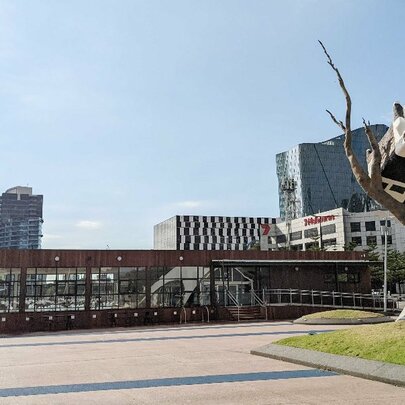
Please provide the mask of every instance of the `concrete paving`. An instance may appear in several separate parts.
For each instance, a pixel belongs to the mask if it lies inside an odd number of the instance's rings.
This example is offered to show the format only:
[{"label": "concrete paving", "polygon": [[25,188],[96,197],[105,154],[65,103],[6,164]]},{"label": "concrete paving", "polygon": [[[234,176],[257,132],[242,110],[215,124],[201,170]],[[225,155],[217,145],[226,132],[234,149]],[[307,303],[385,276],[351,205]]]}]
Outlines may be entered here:
[{"label": "concrete paving", "polygon": [[386,384],[257,356],[252,356],[249,351],[283,337],[316,331],[338,329],[342,326],[319,326],[297,325],[286,322],[186,326],[81,331],[2,338],[0,342],[0,404],[155,404],[159,402],[166,404],[285,404],[354,403],[358,404],[405,403],[405,389]]}]

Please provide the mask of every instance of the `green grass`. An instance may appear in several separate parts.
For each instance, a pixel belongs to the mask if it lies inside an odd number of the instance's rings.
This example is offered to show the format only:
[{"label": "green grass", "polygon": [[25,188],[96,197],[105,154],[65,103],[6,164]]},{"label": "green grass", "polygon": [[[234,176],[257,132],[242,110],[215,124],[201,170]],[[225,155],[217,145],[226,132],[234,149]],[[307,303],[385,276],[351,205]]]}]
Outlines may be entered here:
[{"label": "green grass", "polygon": [[379,313],[356,310],[331,310],[333,311],[328,311],[315,313],[306,315],[301,318],[312,319],[355,319],[370,318],[376,317],[380,317],[385,316]]},{"label": "green grass", "polygon": [[349,329],[312,335],[307,335],[288,338],[275,342],[275,344],[283,345],[312,350],[341,355],[351,356],[397,364],[401,365],[405,365],[405,321],[372,325],[357,326]]}]

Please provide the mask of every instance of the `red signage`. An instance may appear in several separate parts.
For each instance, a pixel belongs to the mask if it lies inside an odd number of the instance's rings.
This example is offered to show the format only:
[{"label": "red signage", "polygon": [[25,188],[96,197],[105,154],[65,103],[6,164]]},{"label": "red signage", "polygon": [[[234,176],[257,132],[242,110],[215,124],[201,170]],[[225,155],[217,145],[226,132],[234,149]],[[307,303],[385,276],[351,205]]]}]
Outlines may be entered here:
[{"label": "red signage", "polygon": [[305,226],[319,224],[321,223],[335,220],[335,215],[327,215],[323,216],[318,216],[307,218],[304,219],[304,224]]},{"label": "red signage", "polygon": [[268,235],[271,228],[272,227],[268,224],[261,224],[261,225],[263,232],[263,236],[267,236]]}]

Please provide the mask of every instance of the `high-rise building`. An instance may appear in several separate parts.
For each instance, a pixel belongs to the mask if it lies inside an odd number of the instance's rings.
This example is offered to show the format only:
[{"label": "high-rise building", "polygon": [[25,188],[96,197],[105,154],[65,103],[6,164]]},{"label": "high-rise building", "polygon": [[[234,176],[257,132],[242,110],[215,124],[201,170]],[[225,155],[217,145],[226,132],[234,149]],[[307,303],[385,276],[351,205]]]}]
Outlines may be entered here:
[{"label": "high-rise building", "polygon": [[154,226],[154,249],[177,250],[246,250],[252,248],[255,243],[259,243],[260,228],[269,228],[269,224],[276,224],[276,218],[233,217],[221,216],[205,216],[179,215],[168,219]]},{"label": "high-rise building", "polygon": [[[279,193],[280,218],[289,220],[341,207],[351,212],[359,212],[368,211],[378,208],[377,204],[367,196],[358,184],[353,174],[344,150],[344,134],[319,143],[308,143],[300,144],[285,152],[277,154],[276,159]],[[352,131],[352,147],[362,167],[367,171],[366,152],[370,147],[363,127]],[[388,129],[386,125],[378,124],[370,126],[379,142]]]},{"label": "high-rise building", "polygon": [[42,217],[43,199],[43,195],[32,195],[32,187],[25,187],[17,186],[7,190],[0,198],[0,248],[13,249],[41,249],[42,225],[43,221]]}]

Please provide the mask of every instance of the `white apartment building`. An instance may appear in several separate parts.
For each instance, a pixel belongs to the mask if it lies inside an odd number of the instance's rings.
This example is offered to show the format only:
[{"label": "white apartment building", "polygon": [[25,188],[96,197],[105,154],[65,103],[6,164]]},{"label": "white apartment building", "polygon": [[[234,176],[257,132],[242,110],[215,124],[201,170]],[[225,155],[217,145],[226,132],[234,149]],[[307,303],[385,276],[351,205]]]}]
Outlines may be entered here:
[{"label": "white apartment building", "polygon": [[387,224],[388,229],[387,244],[389,248],[403,252],[405,251],[405,227],[387,211],[375,211],[356,213],[349,212],[342,208],[338,208],[313,215],[291,220],[290,224],[283,222],[271,224],[266,228],[261,227],[261,236],[260,240],[261,250],[279,250],[289,248],[295,250],[307,250],[315,246],[330,250],[343,251],[345,247],[352,246],[356,250],[364,250],[373,245],[377,246],[377,252],[382,253],[384,249],[385,237],[381,227]]}]

